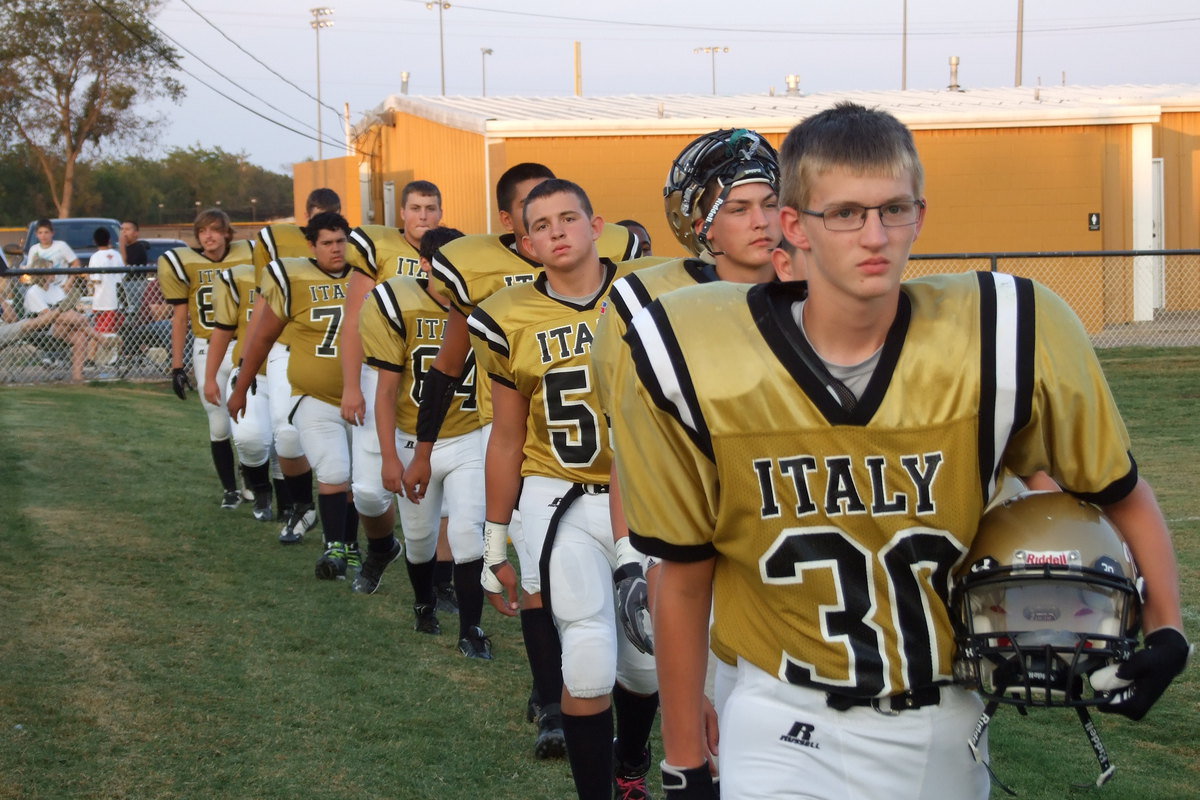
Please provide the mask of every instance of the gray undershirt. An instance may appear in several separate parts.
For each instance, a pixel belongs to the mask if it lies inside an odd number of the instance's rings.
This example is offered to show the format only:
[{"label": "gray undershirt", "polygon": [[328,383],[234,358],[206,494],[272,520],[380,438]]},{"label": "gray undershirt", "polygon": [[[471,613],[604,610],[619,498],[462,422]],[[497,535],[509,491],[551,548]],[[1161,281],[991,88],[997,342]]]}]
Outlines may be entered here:
[{"label": "gray undershirt", "polygon": [[[882,346],[862,362],[852,365],[844,365],[836,364],[828,360],[813,348],[830,374],[847,387],[857,398],[861,398],[878,364],[882,350]],[[805,331],[803,321],[803,308],[805,301],[801,300],[792,304],[792,314],[800,331],[812,347],[812,343]]]}]

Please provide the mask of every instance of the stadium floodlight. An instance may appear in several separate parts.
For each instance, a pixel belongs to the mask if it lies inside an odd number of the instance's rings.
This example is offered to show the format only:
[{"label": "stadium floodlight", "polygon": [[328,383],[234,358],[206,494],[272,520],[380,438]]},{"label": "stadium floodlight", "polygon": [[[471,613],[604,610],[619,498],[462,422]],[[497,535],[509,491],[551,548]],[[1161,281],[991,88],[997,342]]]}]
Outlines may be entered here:
[{"label": "stadium floodlight", "polygon": [[719,53],[729,53],[731,48],[723,46],[708,46],[704,47],[698,47],[693,50],[694,54],[711,54],[712,95],[717,95],[716,82],[716,55]]},{"label": "stadium floodlight", "polygon": [[481,52],[482,85],[482,96],[487,97],[486,88],[486,56],[493,54],[493,48],[480,48]]},{"label": "stadium floodlight", "polygon": [[334,26],[333,14],[334,9],[327,7],[318,7],[310,9],[311,17],[310,26],[314,29],[316,41],[316,85],[317,93],[316,97],[318,114],[317,119],[317,162],[323,161],[323,137],[321,117],[322,113],[320,66],[320,29]]},{"label": "stadium floodlight", "polygon": [[438,11],[439,44],[440,64],[440,84],[442,97],[446,94],[445,85],[444,33],[443,22],[443,11],[451,8],[451,3],[443,0],[439,2],[426,2],[425,5],[428,10],[432,10],[435,6]]}]

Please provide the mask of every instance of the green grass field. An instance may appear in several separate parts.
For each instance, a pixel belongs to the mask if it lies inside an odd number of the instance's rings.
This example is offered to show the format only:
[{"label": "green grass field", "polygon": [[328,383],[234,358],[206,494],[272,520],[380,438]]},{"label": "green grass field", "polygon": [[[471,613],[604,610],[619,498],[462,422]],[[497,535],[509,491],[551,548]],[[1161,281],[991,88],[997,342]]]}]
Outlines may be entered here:
[{"label": "green grass field", "polygon": [[[467,661],[456,652],[455,621],[444,616],[442,636],[415,634],[403,570],[389,572],[378,595],[354,596],[344,583],[321,583],[311,577],[319,543],[284,549],[274,541],[278,526],[254,523],[248,508],[221,512],[198,401],[179,402],[165,385],[0,387],[0,741],[0,798],[565,798],[573,795],[566,764],[532,759],[533,728],[522,716],[529,683],[517,623],[486,611],[484,625],[495,641],[496,662]],[[1125,351],[1104,352],[1102,359],[1129,425],[1140,466],[1159,493],[1181,554],[1187,627],[1197,636],[1200,512],[1196,488],[1200,433],[1200,350]],[[1200,685],[1192,668],[1141,724],[1103,715],[1097,723],[1119,772],[1102,794],[1110,798],[1200,797],[1200,749],[1196,735]],[[1073,713],[1061,710],[1034,712],[1024,719],[1008,708],[992,724],[994,769],[1025,798],[1059,798],[1079,794],[1071,785],[1094,780],[1096,764]]]}]

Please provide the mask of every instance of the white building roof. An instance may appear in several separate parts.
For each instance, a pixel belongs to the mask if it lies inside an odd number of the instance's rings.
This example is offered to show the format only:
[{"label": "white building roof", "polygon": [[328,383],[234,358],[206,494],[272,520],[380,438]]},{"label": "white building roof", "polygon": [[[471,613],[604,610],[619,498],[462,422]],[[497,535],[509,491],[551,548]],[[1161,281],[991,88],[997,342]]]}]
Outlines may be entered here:
[{"label": "white building roof", "polygon": [[963,91],[933,90],[852,91],[789,95],[648,95],[525,97],[424,96],[391,95],[379,106],[366,114],[354,129],[357,134],[395,110],[494,138],[578,135],[665,135],[728,127],[749,127],[765,133],[788,131],[797,121],[844,100],[888,110],[913,129],[1029,127],[1089,124],[1123,124],[1157,121],[1164,111],[1200,111],[1200,84],[1173,84],[1169,85],[1062,86],[967,89]]}]

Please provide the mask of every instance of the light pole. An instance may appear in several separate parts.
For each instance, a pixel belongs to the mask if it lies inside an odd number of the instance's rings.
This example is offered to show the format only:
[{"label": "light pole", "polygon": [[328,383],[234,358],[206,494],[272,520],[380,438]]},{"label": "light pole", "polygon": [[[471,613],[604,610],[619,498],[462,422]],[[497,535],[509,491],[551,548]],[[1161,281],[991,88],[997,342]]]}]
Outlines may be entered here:
[{"label": "light pole", "polygon": [[313,18],[309,24],[315,30],[316,48],[316,78],[317,100],[317,161],[323,161],[323,138],[321,117],[322,113],[320,66],[320,29],[334,26],[333,8],[323,7],[309,9]]},{"label": "light pole", "polygon": [[441,86],[441,95],[445,96],[445,75],[444,44],[443,11],[451,8],[451,3],[444,0],[440,0],[437,2],[426,2],[426,8],[431,10],[436,6],[438,13],[439,41],[440,64]]},{"label": "light pole", "polygon": [[482,87],[482,96],[486,97],[486,56],[493,54],[493,49],[489,48],[480,48],[481,50]]},{"label": "light pole", "polygon": [[250,201],[252,208],[252,222],[256,222],[256,217],[257,199],[252,197]]},{"label": "light pole", "polygon": [[705,47],[698,47],[694,49],[694,54],[711,54],[712,94],[717,95],[716,82],[716,55],[719,53],[729,53],[731,48],[720,46],[709,46]]}]

